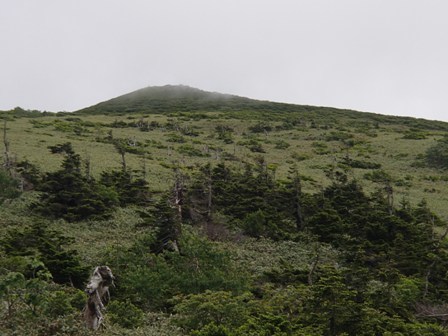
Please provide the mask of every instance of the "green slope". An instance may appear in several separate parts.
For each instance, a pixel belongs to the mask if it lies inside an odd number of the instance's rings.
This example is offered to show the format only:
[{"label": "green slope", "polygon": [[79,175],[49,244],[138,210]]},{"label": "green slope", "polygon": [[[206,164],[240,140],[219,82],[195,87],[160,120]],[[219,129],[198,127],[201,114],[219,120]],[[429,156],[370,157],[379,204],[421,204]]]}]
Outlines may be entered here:
[{"label": "green slope", "polygon": [[[102,263],[112,266],[118,286],[112,293],[111,304],[106,312],[108,327],[98,333],[116,335],[184,335],[207,319],[209,310],[223,309],[228,329],[243,325],[237,333],[227,333],[210,324],[199,335],[258,335],[262,334],[303,335],[343,334],[335,331],[325,331],[331,313],[341,329],[352,335],[355,326],[366,334],[447,335],[446,329],[417,317],[416,303],[446,303],[448,283],[445,279],[447,246],[436,240],[445,232],[444,223],[448,217],[448,171],[427,166],[424,161],[425,153],[448,133],[448,123],[331,108],[278,103],[208,92],[184,86],[165,86],[145,88],[72,113],[43,113],[18,109],[0,112],[0,119],[6,120],[6,135],[10,156],[16,163],[26,159],[45,173],[60,170],[62,157],[49,151],[49,146],[70,142],[81,160],[80,175],[88,174],[98,180],[102,172],[122,168],[117,143],[124,149],[128,172],[147,181],[152,199],[148,207],[136,205],[115,209],[111,218],[68,223],[62,218],[37,220],[29,206],[38,200],[38,193],[31,191],[0,205],[0,242],[7,242],[0,249],[0,282],[4,285],[9,278],[38,265],[39,253],[48,252],[60,259],[61,239],[53,229],[74,240],[64,248],[77,250],[81,266],[91,268]],[[85,297],[68,286],[55,285],[49,280],[30,279],[10,289],[17,307],[10,313],[0,309],[0,334],[49,335],[71,330],[71,335],[85,335],[76,300]],[[228,202],[228,206],[214,212],[211,220],[203,223],[186,220],[183,226],[185,253],[156,256],[149,252],[154,233],[160,228],[155,205],[162,191],[171,190],[178,173],[183,173],[187,193],[204,217],[210,190],[215,201]],[[329,185],[332,172],[342,170],[360,185],[368,196],[375,191],[394,191],[387,204],[396,208],[417,208],[423,198],[441,221],[422,212],[422,222],[411,220],[412,226],[405,226],[388,212],[365,206],[357,190],[339,210],[353,220],[334,241],[324,235],[342,223],[341,218],[318,203]],[[291,217],[275,218],[277,211],[257,212],[255,207],[246,219],[243,212],[256,203],[268,209],[277,198],[263,199],[273,190],[284,193],[294,166],[300,175],[304,210],[319,213],[320,217],[309,216],[309,222],[323,232],[324,241],[319,241],[307,231],[291,237],[279,235],[275,240],[247,237],[245,233],[259,230],[271,219],[265,233],[269,234],[291,226]],[[215,168],[221,162],[244,181],[244,168],[251,165],[254,173],[265,172],[269,179],[251,181],[246,187],[261,187],[258,193],[219,197],[225,185],[218,183],[209,188],[206,163]],[[342,241],[349,247],[362,233],[375,239],[364,245],[357,256],[362,259],[372,254],[371,246],[379,249],[374,257],[384,263],[371,265],[372,272],[360,273],[345,257],[358,249],[341,249]],[[396,274],[388,253],[421,263],[418,273]],[[50,250],[37,251],[36,233],[45,241],[54,241]],[[393,241],[386,241],[391,226],[400,231]],[[425,295],[425,280],[435,278],[429,287],[432,296]],[[0,286],[3,301],[10,288]],[[239,212],[241,219],[232,221],[230,214]],[[36,285],[42,286],[36,298],[32,294]],[[194,305],[204,302],[205,314]],[[124,322],[140,328],[126,330]],[[269,189],[263,180],[275,180]],[[132,319],[132,311],[140,312],[140,317]],[[191,296],[176,295],[190,292],[199,294]],[[67,187],[69,197],[77,192]],[[48,308],[51,302],[59,309]],[[374,270],[383,270],[377,277]],[[217,241],[209,240],[204,232]],[[364,283],[363,276],[372,280]],[[2,141],[0,151],[6,150]]]},{"label": "green slope", "polygon": [[[11,150],[18,160],[29,159],[44,170],[54,170],[59,166],[60,157],[48,155],[47,146],[70,141],[85,160],[89,158],[93,175],[97,176],[102,170],[120,167],[120,157],[112,143],[106,139],[110,132],[114,138],[132,142],[136,148],[126,154],[129,166],[133,169],[141,169],[144,160],[151,184],[162,189],[171,183],[173,176],[172,167],[177,166],[188,171],[200,163],[224,161],[237,167],[244,162],[252,162],[262,156],[280,179],[285,177],[290,167],[295,164],[309,179],[304,186],[307,190],[316,191],[328,182],[323,171],[348,156],[355,160],[378,163],[383,171],[390,175],[396,185],[397,201],[404,197],[415,203],[425,197],[437,212],[448,217],[446,210],[446,172],[415,165],[428,148],[448,131],[448,123],[331,108],[277,103],[209,92],[185,86],[165,86],[144,88],[72,113],[42,114],[15,109],[0,114],[9,118],[8,129]],[[352,174],[364,182],[368,188],[375,185],[364,179],[364,175],[376,171],[371,169],[353,168]]]}]

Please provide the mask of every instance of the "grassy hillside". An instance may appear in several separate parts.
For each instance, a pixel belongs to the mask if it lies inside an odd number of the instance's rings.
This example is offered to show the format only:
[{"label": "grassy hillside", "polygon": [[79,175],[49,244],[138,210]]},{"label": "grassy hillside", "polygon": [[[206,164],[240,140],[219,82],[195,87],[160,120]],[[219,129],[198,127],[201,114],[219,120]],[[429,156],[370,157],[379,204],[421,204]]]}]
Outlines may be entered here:
[{"label": "grassy hillside", "polygon": [[[93,174],[97,175],[105,169],[120,167],[121,157],[106,137],[111,134],[115,138],[124,140],[132,146],[126,156],[129,166],[137,170],[146,167],[148,181],[157,189],[162,189],[171,183],[173,176],[172,167],[178,167],[187,171],[200,163],[225,161],[237,166],[245,162],[252,162],[261,155],[279,179],[283,178],[292,165],[297,165],[301,174],[309,178],[305,183],[306,190],[315,191],[328,183],[323,171],[331,165],[336,165],[347,156],[354,160],[377,163],[381,165],[379,169],[391,176],[397,195],[397,203],[404,196],[414,203],[424,198],[439,215],[448,217],[446,210],[448,176],[446,172],[423,167],[417,163],[426,150],[448,131],[448,123],[418,119],[398,117],[321,107],[301,106],[250,100],[246,98],[210,93],[187,87],[166,86],[146,88],[76,112],[41,116],[31,113],[3,112],[8,119],[8,136],[11,152],[20,160],[26,159],[36,164],[45,171],[56,169],[60,163],[60,157],[48,155],[48,146],[70,141],[83,158],[90,161]],[[358,178],[370,189],[371,183],[362,177],[374,170],[354,168],[349,172]]]},{"label": "grassy hillside", "polygon": [[[208,92],[184,86],[165,86],[145,88],[72,113],[44,113],[17,109],[0,112],[4,140],[0,146],[5,160],[10,157],[12,167],[24,161],[31,163],[47,178],[60,171],[68,155],[51,154],[49,147],[69,142],[80,159],[79,176],[89,176],[92,187],[106,172],[121,171],[124,162],[132,178],[145,180],[149,184],[150,198],[149,203],[116,206],[109,216],[76,221],[62,218],[45,217],[36,205],[45,189],[34,190],[32,184],[18,197],[0,197],[0,240],[6,247],[0,251],[0,300],[14,302],[12,311],[0,310],[4,320],[0,325],[0,334],[15,335],[12,323],[32,315],[17,332],[39,335],[85,335],[78,309],[84,297],[69,286],[56,284],[48,279],[34,282],[29,269],[51,271],[52,259],[40,249],[32,235],[42,235],[43,241],[58,241],[66,249],[73,249],[79,263],[76,274],[104,263],[112,267],[117,276],[118,290],[112,292],[112,307],[106,318],[108,328],[103,334],[126,335],[260,335],[271,329],[270,335],[342,335],[350,324],[358,326],[352,330],[376,330],[376,334],[446,335],[436,320],[418,320],[417,304],[438,303],[438,310],[444,303],[448,292],[441,274],[446,265],[444,227],[448,217],[448,170],[428,165],[427,150],[442,142],[448,131],[448,123],[331,108],[276,103]],[[152,252],[163,222],[175,221],[163,206],[163,197],[180,181],[189,197],[185,205],[190,213],[182,223],[181,254]],[[295,232],[290,209],[283,209],[281,198],[290,191],[292,171],[297,171],[303,198],[300,202],[311,228]],[[346,187],[353,191],[353,209],[338,209],[338,204],[320,203],[320,197],[329,199]],[[376,232],[366,234],[368,243],[353,246],[357,233],[365,229],[350,227],[364,215],[369,215]],[[207,208],[207,193],[212,194],[212,172],[219,174],[220,163],[230,171],[226,183],[219,179],[213,185],[214,209]],[[418,271],[409,270],[396,260],[412,258],[404,254],[409,250],[412,257],[425,259]],[[376,205],[375,196],[360,205],[356,202],[376,192],[388,194],[388,209]],[[218,197],[246,188],[253,194],[243,194],[236,203]],[[20,294],[38,284],[42,295],[33,301]],[[19,273],[24,275],[23,286],[15,288],[6,281]],[[343,233],[331,231],[344,220],[342,213],[355,221],[341,224]],[[379,242],[369,238],[388,230],[388,238]],[[319,301],[334,286],[333,302]],[[31,246],[13,248],[17,237]],[[370,329],[364,324],[371,320],[383,321]],[[347,185],[337,179],[341,171],[348,179]],[[377,262],[362,259],[372,251]],[[435,246],[423,253],[414,246]],[[49,303],[61,306],[61,314],[49,307]],[[97,196],[117,197],[103,190]],[[262,204],[247,212],[242,207]],[[66,242],[51,230],[70,238]],[[424,227],[420,221],[431,212]],[[136,318],[124,314],[135,310]],[[391,299],[389,303],[379,300],[385,296]],[[359,259],[370,266],[358,266]],[[371,275],[364,274],[366,268],[371,267]],[[0,183],[7,178],[3,169]],[[121,313],[125,322],[116,321]],[[399,234],[391,233],[396,225]],[[225,316],[219,324],[218,314]]]}]

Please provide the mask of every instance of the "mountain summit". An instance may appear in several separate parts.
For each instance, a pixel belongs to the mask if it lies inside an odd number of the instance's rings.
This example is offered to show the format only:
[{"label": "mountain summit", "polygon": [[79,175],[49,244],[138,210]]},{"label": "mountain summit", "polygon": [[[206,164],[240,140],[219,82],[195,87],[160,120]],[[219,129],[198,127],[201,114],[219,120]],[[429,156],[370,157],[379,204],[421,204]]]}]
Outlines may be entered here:
[{"label": "mountain summit", "polygon": [[109,100],[83,109],[75,112],[91,114],[140,113],[163,113],[177,111],[183,111],[214,110],[240,108],[245,105],[263,102],[233,95],[224,94],[213,92],[209,92],[183,85],[167,85],[165,86],[159,86],[147,87]]},{"label": "mountain summit", "polygon": [[[277,117],[286,120],[299,117],[306,118],[311,121],[323,117],[327,118],[327,122],[331,120],[339,122],[343,121],[351,122],[356,119],[366,122],[399,123],[412,123],[415,118],[388,116],[375,113],[364,112],[328,107],[324,107],[283,103],[252,99],[233,95],[206,91],[184,85],[167,85],[163,86],[152,86],[137,90],[97,104],[74,112],[81,115],[92,114],[102,115],[151,114],[210,112],[224,112],[234,117],[241,118],[249,116],[259,118],[263,116],[267,118]],[[420,123],[431,129],[440,129],[445,123],[420,119]]]}]

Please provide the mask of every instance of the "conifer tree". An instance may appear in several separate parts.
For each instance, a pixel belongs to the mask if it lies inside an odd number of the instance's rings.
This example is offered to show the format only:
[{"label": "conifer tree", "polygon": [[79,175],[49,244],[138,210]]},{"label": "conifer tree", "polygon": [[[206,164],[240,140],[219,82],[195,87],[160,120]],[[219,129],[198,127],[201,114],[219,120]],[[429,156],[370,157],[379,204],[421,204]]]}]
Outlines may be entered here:
[{"label": "conifer tree", "polygon": [[0,168],[0,204],[1,204],[7,199],[12,199],[17,197],[20,195],[19,186],[19,181],[10,176],[8,172]]},{"label": "conifer tree", "polygon": [[50,147],[51,153],[59,153],[65,156],[60,170],[46,174],[39,189],[43,192],[40,203],[36,205],[37,210],[48,217],[57,218],[63,218],[69,221],[77,221],[90,218],[103,218],[108,216],[113,208],[117,205],[117,195],[113,190],[97,183],[92,178],[88,179],[81,174],[81,163],[80,156],[74,152],[71,143],[66,143]]},{"label": "conifer tree", "polygon": [[42,262],[44,267],[50,271],[54,282],[60,283],[71,284],[81,289],[87,275],[87,268],[81,265],[77,251],[69,248],[70,244],[72,244],[73,240],[63,235],[61,232],[48,228],[48,224],[42,221],[36,220],[32,225],[22,229],[17,229],[10,231],[6,237],[1,242],[4,250],[9,256],[32,257]]},{"label": "conifer tree", "polygon": [[143,206],[147,205],[150,200],[149,187],[145,179],[141,178],[134,178],[129,171],[121,170],[114,170],[112,171],[105,171],[101,173],[100,182],[103,185],[115,191],[118,195],[120,206],[125,206],[133,204]]},{"label": "conifer tree", "polygon": [[165,193],[157,203],[153,212],[153,221],[156,229],[154,242],[151,246],[151,251],[154,253],[160,253],[166,249],[179,251],[179,241],[181,233],[181,229],[179,220],[177,213],[169,193]]}]

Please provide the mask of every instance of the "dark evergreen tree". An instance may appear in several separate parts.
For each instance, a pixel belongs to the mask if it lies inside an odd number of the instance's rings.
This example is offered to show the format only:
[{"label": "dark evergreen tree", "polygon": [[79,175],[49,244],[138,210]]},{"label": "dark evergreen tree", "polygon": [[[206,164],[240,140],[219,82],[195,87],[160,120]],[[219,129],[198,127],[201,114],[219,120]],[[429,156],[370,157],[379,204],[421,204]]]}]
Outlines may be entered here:
[{"label": "dark evergreen tree", "polygon": [[307,202],[307,196],[302,191],[301,177],[296,165],[290,169],[288,179],[277,184],[277,191],[275,199],[276,203],[276,210],[282,212],[282,217],[291,218],[295,222],[297,231],[303,231],[305,228],[305,220],[304,209]]},{"label": "dark evergreen tree", "polygon": [[167,193],[162,196],[152,212],[152,218],[153,224],[156,230],[155,235],[155,241],[151,245],[151,251],[154,253],[162,253],[165,249],[172,250],[179,250],[179,241],[181,234],[180,222],[170,194]]},{"label": "dark evergreen tree", "polygon": [[73,242],[73,238],[68,238],[58,231],[50,229],[46,223],[41,221],[36,221],[32,225],[21,230],[17,229],[10,231],[8,235],[1,241],[3,251],[10,257],[18,256],[25,257],[32,257],[42,262],[44,266],[50,271],[54,281],[58,283],[72,284],[80,289],[87,278],[88,272],[87,268],[81,264],[77,251],[68,248]]},{"label": "dark evergreen tree", "polygon": [[64,159],[60,170],[46,174],[39,189],[42,193],[40,203],[36,205],[37,210],[44,215],[53,218],[63,218],[69,221],[77,221],[90,218],[103,218],[108,217],[113,209],[118,204],[117,195],[114,190],[97,183],[91,178],[89,179],[82,175],[80,156],[75,153],[70,143],[50,147],[51,153],[60,153],[64,155]]},{"label": "dark evergreen tree", "polygon": [[441,169],[448,169],[448,136],[446,136],[440,140],[434,145],[429,148],[426,152],[425,159],[428,166]]},{"label": "dark evergreen tree", "polygon": [[143,206],[147,205],[150,201],[149,186],[145,179],[141,178],[135,178],[127,171],[121,170],[119,171],[116,170],[112,171],[106,171],[101,173],[100,183],[105,186],[114,190],[118,195],[120,206],[127,206],[133,204]]},{"label": "dark evergreen tree", "polygon": [[10,176],[8,172],[2,169],[0,169],[0,204],[1,204],[7,199],[12,199],[18,197],[21,193],[19,189],[19,181],[14,178]]},{"label": "dark evergreen tree", "polygon": [[[296,198],[291,198],[290,191],[276,183],[263,158],[259,158],[256,165],[246,164],[242,172],[231,170],[222,163],[212,168],[210,164],[203,166],[193,180],[187,196],[187,205],[192,215],[193,222],[206,223],[212,220],[214,214],[218,212],[225,215],[235,225],[239,227],[247,234],[256,237],[263,236],[278,239],[283,239],[298,230],[294,225],[297,212],[291,210],[295,205]],[[264,218],[262,227],[255,228],[253,221],[261,212]]]},{"label": "dark evergreen tree", "polygon": [[23,180],[24,190],[31,190],[36,188],[38,189],[40,184],[42,180],[42,174],[37,166],[27,160],[17,163],[16,168],[17,172]]}]

